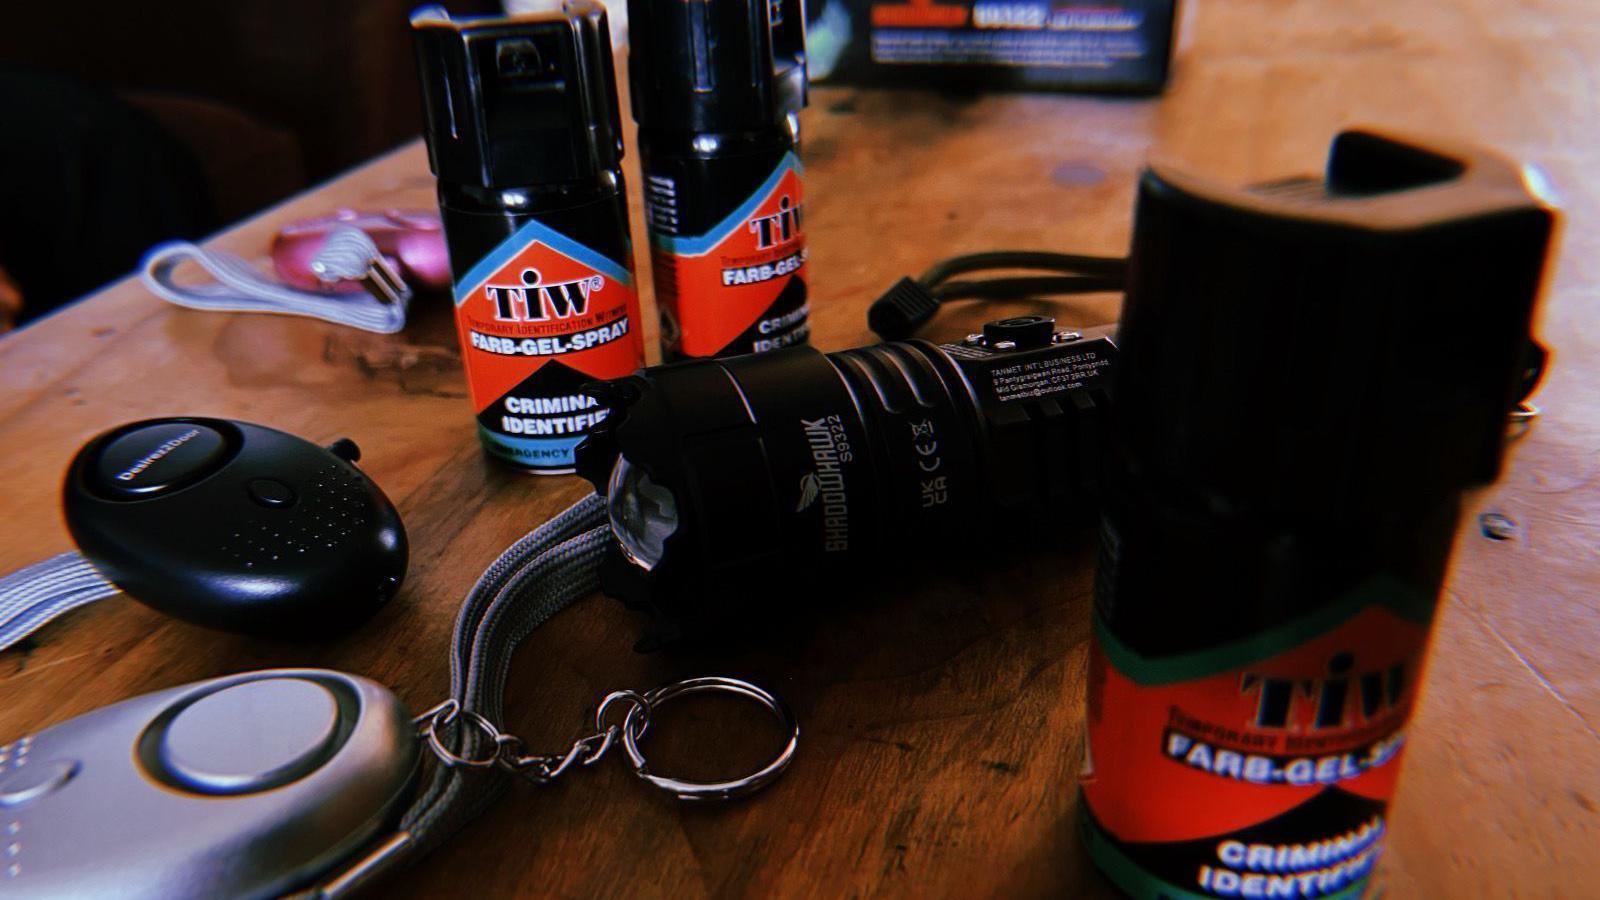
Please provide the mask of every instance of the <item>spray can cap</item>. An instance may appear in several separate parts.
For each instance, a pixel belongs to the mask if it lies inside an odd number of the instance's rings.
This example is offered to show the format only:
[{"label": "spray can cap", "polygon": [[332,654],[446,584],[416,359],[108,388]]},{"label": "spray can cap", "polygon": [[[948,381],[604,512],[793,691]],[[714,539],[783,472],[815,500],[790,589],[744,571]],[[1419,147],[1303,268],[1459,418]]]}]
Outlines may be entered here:
[{"label": "spray can cap", "polygon": [[750,131],[777,124],[806,105],[804,6],[799,0],[629,0],[630,76],[634,119],[641,127],[692,133]]},{"label": "spray can cap", "polygon": [[592,0],[572,0],[561,11],[526,15],[453,18],[438,5],[419,8],[410,16],[423,96],[426,139],[431,169],[440,180],[492,189],[586,182],[617,168],[624,153],[606,11]]},{"label": "spray can cap", "polygon": [[1116,379],[1117,438],[1142,483],[1192,491],[1211,510],[1292,519],[1367,516],[1426,505],[1494,478],[1502,462],[1509,415],[1524,381],[1531,323],[1557,218],[1523,168],[1477,149],[1348,130],[1333,141],[1325,176],[1285,179],[1247,189],[1224,186],[1163,166],[1153,166],[1141,180]]}]

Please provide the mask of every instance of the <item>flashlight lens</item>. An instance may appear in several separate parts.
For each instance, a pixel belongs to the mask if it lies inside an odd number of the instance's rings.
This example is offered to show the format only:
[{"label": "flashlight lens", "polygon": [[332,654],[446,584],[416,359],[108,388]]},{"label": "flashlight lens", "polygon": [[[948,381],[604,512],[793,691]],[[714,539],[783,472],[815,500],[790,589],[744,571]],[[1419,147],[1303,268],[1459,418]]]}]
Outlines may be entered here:
[{"label": "flashlight lens", "polygon": [[643,469],[631,464],[625,456],[619,456],[610,477],[607,498],[608,515],[612,529],[624,554],[631,562],[647,571],[652,570],[663,559],[665,541],[677,530],[679,522],[676,500],[670,490],[653,483]]}]

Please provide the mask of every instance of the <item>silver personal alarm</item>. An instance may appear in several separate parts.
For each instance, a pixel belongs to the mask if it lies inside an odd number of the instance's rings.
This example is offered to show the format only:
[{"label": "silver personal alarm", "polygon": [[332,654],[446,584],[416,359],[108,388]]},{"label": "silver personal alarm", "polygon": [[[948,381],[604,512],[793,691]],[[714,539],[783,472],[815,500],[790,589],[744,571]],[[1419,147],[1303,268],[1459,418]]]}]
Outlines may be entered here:
[{"label": "silver personal alarm", "polygon": [[280,669],[234,675],[151,693],[91,712],[0,747],[0,897],[106,897],[139,898],[280,896],[309,882],[393,826],[412,793],[419,748],[409,713],[387,689],[364,678],[327,670]]}]

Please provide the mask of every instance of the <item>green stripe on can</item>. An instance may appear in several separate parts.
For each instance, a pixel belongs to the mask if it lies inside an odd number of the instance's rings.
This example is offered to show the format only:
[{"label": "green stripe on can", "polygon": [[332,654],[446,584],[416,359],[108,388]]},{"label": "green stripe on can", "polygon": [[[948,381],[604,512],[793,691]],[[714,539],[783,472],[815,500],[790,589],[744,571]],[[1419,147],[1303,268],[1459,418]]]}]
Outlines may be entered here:
[{"label": "green stripe on can", "polygon": [[1371,582],[1349,592],[1346,596],[1309,614],[1244,638],[1197,651],[1161,657],[1147,657],[1117,639],[1097,612],[1094,616],[1094,630],[1100,648],[1116,671],[1140,685],[1161,685],[1196,680],[1272,658],[1330,631],[1372,606],[1384,606],[1399,616],[1425,627],[1431,623],[1435,603],[1398,583],[1385,580]]}]

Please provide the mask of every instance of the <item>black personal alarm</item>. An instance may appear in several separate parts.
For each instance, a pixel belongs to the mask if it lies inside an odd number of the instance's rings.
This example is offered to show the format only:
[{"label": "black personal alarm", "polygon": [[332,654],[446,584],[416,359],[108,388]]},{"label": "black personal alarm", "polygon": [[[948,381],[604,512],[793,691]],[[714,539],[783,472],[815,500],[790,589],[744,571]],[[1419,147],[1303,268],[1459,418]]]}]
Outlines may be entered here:
[{"label": "black personal alarm", "polygon": [[283,637],[321,637],[344,631],[369,617],[396,593],[407,569],[408,547],[403,525],[392,503],[354,463],[360,450],[346,439],[325,448],[284,432],[240,421],[180,416],[125,424],[93,439],[74,457],[62,491],[66,521],[82,553],[100,573],[134,598],[159,611],[200,625],[249,634]]}]

